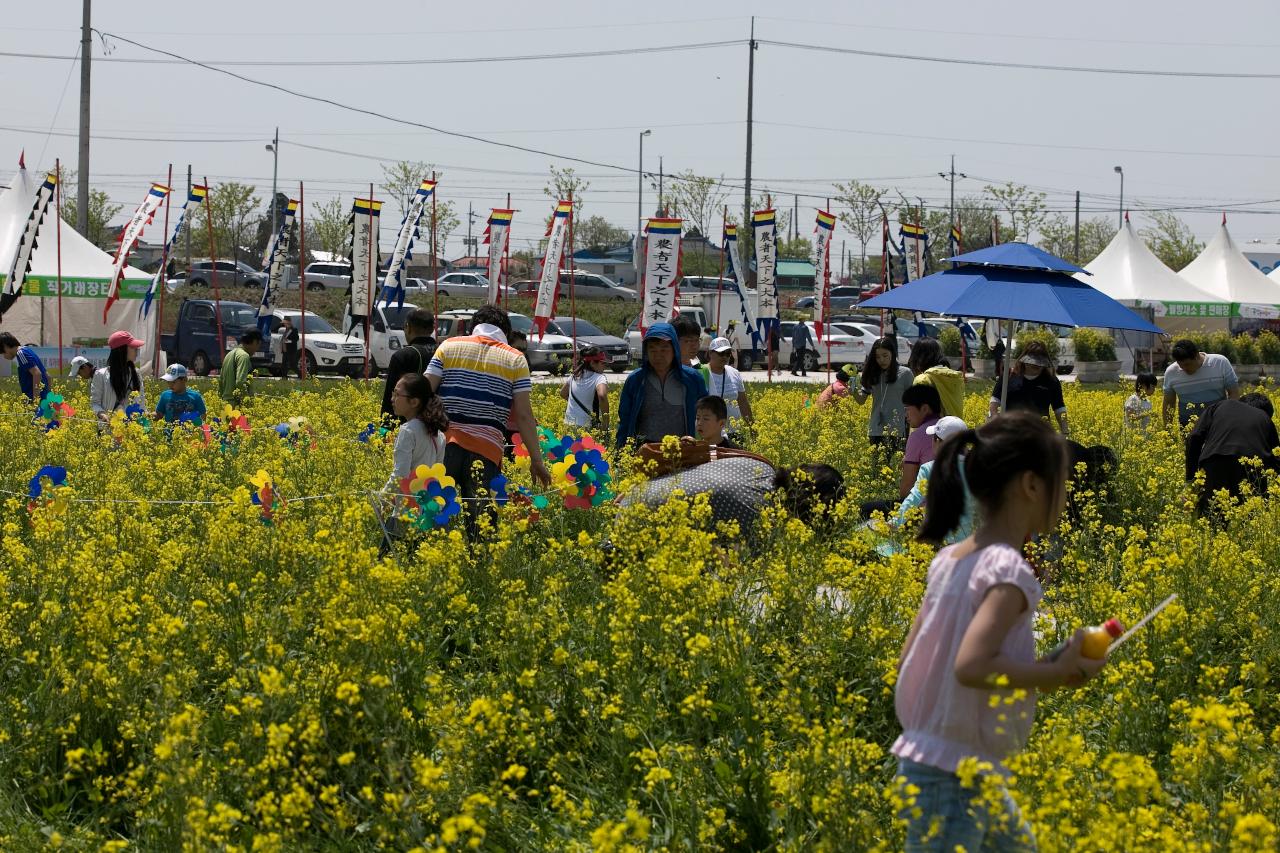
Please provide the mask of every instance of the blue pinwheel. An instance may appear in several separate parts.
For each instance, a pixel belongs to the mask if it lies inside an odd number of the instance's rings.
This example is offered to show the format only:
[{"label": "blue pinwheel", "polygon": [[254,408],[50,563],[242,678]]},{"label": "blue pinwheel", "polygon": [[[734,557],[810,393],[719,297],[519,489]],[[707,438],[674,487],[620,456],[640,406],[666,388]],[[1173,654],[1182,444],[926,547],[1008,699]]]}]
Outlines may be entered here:
[{"label": "blue pinwheel", "polygon": [[48,478],[52,487],[62,486],[66,484],[67,472],[66,467],[45,465],[41,468],[30,481],[29,486],[28,498],[33,501],[40,497],[43,491],[42,479]]}]

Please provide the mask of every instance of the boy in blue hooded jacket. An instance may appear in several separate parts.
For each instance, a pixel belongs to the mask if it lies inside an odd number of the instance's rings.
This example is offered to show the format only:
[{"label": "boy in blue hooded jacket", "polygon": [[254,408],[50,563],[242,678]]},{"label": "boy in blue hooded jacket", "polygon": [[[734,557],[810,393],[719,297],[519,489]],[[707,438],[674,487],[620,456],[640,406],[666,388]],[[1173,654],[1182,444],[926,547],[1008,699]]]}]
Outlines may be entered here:
[{"label": "boy in blue hooded jacket", "polygon": [[706,385],[697,370],[679,362],[680,344],[675,328],[669,323],[657,323],[647,329],[643,337],[641,366],[629,375],[623,384],[618,414],[617,447],[621,448],[634,439],[638,443],[661,441],[667,435],[694,436],[697,401],[706,395]]}]

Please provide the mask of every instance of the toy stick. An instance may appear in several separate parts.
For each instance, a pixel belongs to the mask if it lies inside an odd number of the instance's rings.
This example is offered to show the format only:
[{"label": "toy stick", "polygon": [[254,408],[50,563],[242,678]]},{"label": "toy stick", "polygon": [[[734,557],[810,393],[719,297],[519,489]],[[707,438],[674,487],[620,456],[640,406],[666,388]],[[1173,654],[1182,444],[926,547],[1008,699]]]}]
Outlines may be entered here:
[{"label": "toy stick", "polygon": [[1159,604],[1111,644],[1108,649],[1108,654],[1113,652],[1124,643],[1136,632],[1150,621],[1178,597],[1175,592]]}]

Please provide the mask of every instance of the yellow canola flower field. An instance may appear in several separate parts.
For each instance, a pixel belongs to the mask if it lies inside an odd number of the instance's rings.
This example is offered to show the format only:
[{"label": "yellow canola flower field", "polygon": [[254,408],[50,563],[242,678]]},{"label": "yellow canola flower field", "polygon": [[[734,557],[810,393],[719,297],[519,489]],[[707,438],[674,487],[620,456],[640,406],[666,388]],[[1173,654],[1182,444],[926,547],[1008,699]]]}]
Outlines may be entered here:
[{"label": "yellow canola flower field", "polygon": [[[757,451],[783,465],[826,460],[846,474],[849,497],[816,529],[769,509],[752,548],[724,546],[710,529],[706,502],[675,500],[657,510],[566,510],[556,495],[541,513],[510,504],[472,547],[456,522],[382,558],[374,496],[390,473],[390,437],[356,438],[376,414],[380,384],[334,383],[284,395],[261,394],[241,406],[250,428],[227,439],[118,422],[105,435],[79,419],[45,433],[9,385],[0,394],[3,509],[0,564],[0,849],[137,850],[895,850],[902,846],[889,748],[898,733],[892,695],[898,651],[919,603],[932,549],[906,540],[900,554],[881,558],[857,514],[860,502],[890,493],[895,475],[867,446],[865,405],[815,409],[816,386],[752,387]],[[1280,842],[1280,511],[1256,497],[1231,510],[1221,531],[1196,518],[1177,436],[1124,430],[1121,393],[1065,387],[1075,438],[1116,449],[1120,469],[1110,486],[1075,497],[1080,507],[1039,555],[1047,596],[1036,625],[1045,651],[1078,626],[1136,619],[1173,591],[1180,597],[1083,690],[1043,694],[1031,743],[1014,761],[1014,792],[1045,850],[1274,850]],[[42,466],[65,466],[68,482],[28,501],[28,482]],[[540,422],[559,429],[564,402],[542,385],[534,394]],[[981,421],[987,389],[970,387],[968,421]],[[293,417],[310,427],[283,438],[271,429]],[[615,461],[615,489],[633,480],[627,460]],[[67,392],[68,404],[87,413],[84,394]],[[512,482],[528,484],[527,472],[509,465]],[[206,389],[211,415],[224,406]]]}]

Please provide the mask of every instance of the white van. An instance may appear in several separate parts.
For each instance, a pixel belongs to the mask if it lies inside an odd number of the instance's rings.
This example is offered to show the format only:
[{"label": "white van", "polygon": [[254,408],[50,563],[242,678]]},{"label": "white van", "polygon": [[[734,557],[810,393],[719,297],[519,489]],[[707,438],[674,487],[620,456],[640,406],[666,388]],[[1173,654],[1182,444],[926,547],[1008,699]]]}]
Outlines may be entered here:
[{"label": "white van", "polygon": [[[404,322],[411,312],[418,309],[416,305],[406,302],[403,306],[381,305],[375,307],[369,320],[371,371],[375,374],[386,367],[394,353],[407,345],[404,329]],[[354,340],[363,341],[365,332],[365,325],[362,319],[353,324],[349,301],[345,308],[341,327],[343,332]]]}]

